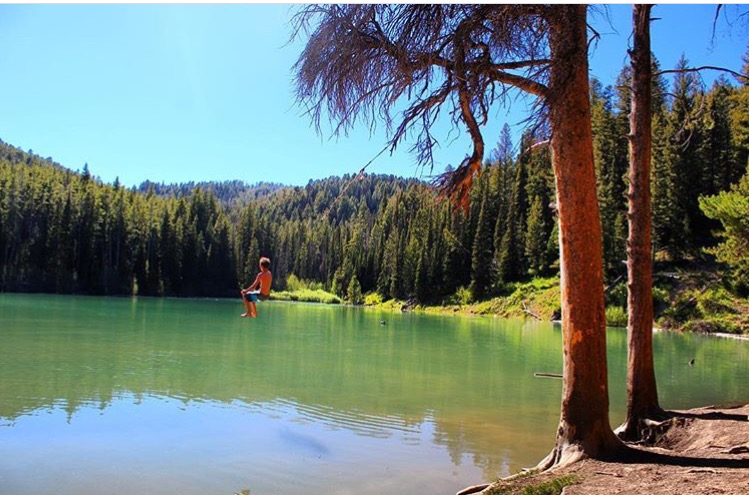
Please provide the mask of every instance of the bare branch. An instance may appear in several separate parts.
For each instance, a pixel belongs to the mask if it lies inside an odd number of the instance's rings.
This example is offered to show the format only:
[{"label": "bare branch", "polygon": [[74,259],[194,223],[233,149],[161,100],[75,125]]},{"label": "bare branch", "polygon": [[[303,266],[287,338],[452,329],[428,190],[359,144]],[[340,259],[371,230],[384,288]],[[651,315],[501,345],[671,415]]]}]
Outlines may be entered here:
[{"label": "bare branch", "polygon": [[294,67],[297,99],[320,132],[321,122],[331,121],[334,136],[344,134],[360,120],[364,120],[373,132],[376,125],[385,125],[388,137],[388,148],[393,152],[412,131],[417,139],[411,148],[420,165],[433,165],[433,152],[438,143],[431,132],[445,106],[455,130],[465,125],[473,143],[473,149],[449,180],[444,176],[445,192],[466,206],[472,178],[482,167],[484,148],[481,127],[488,122],[493,104],[506,101],[513,87],[538,97],[537,108],[543,109],[541,101],[548,97],[547,79],[552,63],[549,57],[547,17],[558,11],[545,6],[480,4],[428,5],[305,5],[294,19],[296,36],[309,36],[305,48]]},{"label": "bare branch", "polygon": [[702,67],[692,68],[676,69],[660,71],[655,73],[654,76],[658,76],[666,74],[677,73],[687,73],[700,72],[704,70],[713,70],[728,73],[732,75],[738,79],[742,79],[749,82],[749,77],[745,75],[729,69],[721,67],[713,66],[700,66]]},{"label": "bare branch", "polygon": [[714,44],[715,40],[716,27],[717,25],[719,14],[723,6],[722,4],[717,4],[715,12],[712,26],[711,37],[711,44]]},{"label": "bare branch", "polygon": [[544,147],[548,147],[552,141],[547,139],[547,140],[540,141],[533,144],[521,152],[521,156],[531,152],[536,149],[539,148]]},{"label": "bare branch", "polygon": [[498,70],[494,70],[490,69],[489,74],[495,80],[502,83],[510,85],[537,96],[542,97],[546,97],[549,89],[544,85],[533,80]]}]

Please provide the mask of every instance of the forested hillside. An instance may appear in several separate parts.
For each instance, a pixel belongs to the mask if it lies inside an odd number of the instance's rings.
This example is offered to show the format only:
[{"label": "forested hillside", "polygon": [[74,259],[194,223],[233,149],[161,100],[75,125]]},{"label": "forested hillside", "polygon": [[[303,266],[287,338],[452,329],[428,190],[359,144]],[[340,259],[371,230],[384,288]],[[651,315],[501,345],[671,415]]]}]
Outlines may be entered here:
[{"label": "forested hillside", "polygon": [[[239,181],[172,185],[145,183],[133,189],[102,183],[85,170],[80,174],[4,143],[0,144],[0,291],[198,296],[231,296],[254,276],[260,255],[272,258],[276,289],[283,289],[288,276],[318,282],[339,295],[377,292],[383,297],[434,303],[464,287],[477,300],[496,294],[507,283],[555,273],[558,254],[553,176],[544,139],[526,134],[515,144],[506,125],[480,177],[474,181],[469,212],[457,211],[424,182],[380,175],[347,176],[310,182],[305,187],[285,187],[275,184],[247,185]],[[706,91],[695,73],[680,73],[670,84],[659,78],[654,86],[653,167],[653,238],[658,260],[678,261],[709,256],[704,249],[717,246],[720,214],[704,215],[699,198],[729,190],[746,173],[749,150],[749,86],[736,86],[721,77]],[[606,278],[610,282],[625,273],[628,102],[626,70],[614,86],[592,83],[594,142],[604,240]]]},{"label": "forested hillside", "polygon": [[179,197],[191,195],[196,189],[200,189],[215,196],[224,207],[240,206],[268,195],[284,187],[280,184],[262,182],[250,186],[239,180],[220,182],[188,182],[176,184],[155,183],[147,180],[137,187],[137,191],[146,194],[154,194],[166,197]]}]

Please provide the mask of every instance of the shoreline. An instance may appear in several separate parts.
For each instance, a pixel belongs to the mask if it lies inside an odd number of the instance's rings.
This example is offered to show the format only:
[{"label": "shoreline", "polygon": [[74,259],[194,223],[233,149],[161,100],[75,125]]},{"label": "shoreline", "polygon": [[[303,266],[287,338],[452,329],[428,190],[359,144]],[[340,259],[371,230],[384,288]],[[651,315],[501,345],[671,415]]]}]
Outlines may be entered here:
[{"label": "shoreline", "polygon": [[[644,452],[657,458],[646,461],[634,459],[610,462],[588,459],[554,470],[526,476],[511,476],[492,483],[484,489],[469,492],[490,495],[510,495],[542,492],[531,491],[550,484],[565,485],[561,491],[552,492],[574,495],[646,494],[651,495],[710,495],[718,493],[726,495],[743,495],[749,492],[749,404],[733,407],[704,407],[670,411],[673,416],[667,423],[667,428],[651,446],[628,444],[630,448]],[[487,485],[475,485],[482,488]]]}]

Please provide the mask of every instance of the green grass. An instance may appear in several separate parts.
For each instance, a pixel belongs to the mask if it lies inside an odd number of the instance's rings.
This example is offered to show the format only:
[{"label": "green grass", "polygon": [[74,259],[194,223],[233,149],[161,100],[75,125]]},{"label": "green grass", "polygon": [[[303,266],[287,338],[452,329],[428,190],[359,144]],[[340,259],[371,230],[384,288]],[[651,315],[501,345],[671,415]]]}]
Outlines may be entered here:
[{"label": "green grass", "polygon": [[749,333],[749,302],[732,294],[719,285],[705,288],[694,287],[682,291],[675,294],[669,305],[658,318],[658,324],[666,328],[703,333],[721,333],[744,334]]},{"label": "green grass", "polygon": [[505,317],[527,317],[532,314],[545,321],[550,321],[560,307],[559,277],[551,277],[549,278],[536,278],[529,282],[508,284],[503,288],[501,296],[475,305],[471,307],[472,312],[480,314],[494,314]]},{"label": "green grass", "polygon": [[[749,300],[733,295],[717,282],[715,276],[700,270],[687,271],[677,270],[676,275],[655,277],[656,284],[653,288],[653,298],[656,315],[656,325],[665,329],[711,333],[717,332],[739,334],[749,334]],[[469,289],[462,288],[439,304],[431,306],[410,306],[408,310],[438,314],[457,314],[494,315],[506,318],[521,318],[536,317],[546,322],[559,317],[560,300],[559,277],[534,278],[527,282],[506,284],[495,292],[496,297],[473,303]],[[626,282],[621,282],[607,293],[606,321],[609,327],[627,327],[626,298]],[[375,293],[365,295],[365,305],[388,311],[402,311],[405,302],[393,299],[385,300]],[[295,300],[306,300],[297,296]],[[336,304],[341,300],[333,300]]]},{"label": "green grass", "polygon": [[323,303],[326,304],[339,304],[342,302],[340,298],[334,294],[325,291],[321,289],[312,290],[308,289],[300,289],[295,291],[279,291],[273,292],[271,298],[274,300]]},{"label": "green grass", "polygon": [[377,306],[382,304],[383,300],[381,295],[375,292],[376,293],[370,293],[365,295],[364,302],[364,306]]},{"label": "green grass", "polygon": [[547,481],[515,488],[511,486],[498,487],[491,492],[492,495],[560,495],[565,487],[578,483],[582,480],[578,475],[571,474],[552,479]]}]

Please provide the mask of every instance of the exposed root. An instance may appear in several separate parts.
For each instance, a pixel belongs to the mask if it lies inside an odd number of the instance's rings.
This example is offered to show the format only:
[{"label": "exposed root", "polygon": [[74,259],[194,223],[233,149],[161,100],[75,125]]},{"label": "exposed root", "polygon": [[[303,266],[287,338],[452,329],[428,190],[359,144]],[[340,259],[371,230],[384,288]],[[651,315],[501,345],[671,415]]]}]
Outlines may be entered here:
[{"label": "exposed root", "polygon": [[476,493],[484,491],[484,490],[490,486],[490,484],[481,484],[479,485],[475,485],[467,487],[456,493],[456,495],[467,495]]},{"label": "exposed root", "polygon": [[738,454],[749,453],[749,446],[745,445],[738,445],[740,446],[735,446],[726,451],[727,454],[735,455]]},{"label": "exposed root", "polygon": [[647,445],[651,446],[656,444],[673,426],[680,424],[683,419],[665,411],[659,410],[646,417],[640,417],[630,418],[613,432],[622,440],[630,443]]},{"label": "exposed root", "polygon": [[476,493],[487,493],[487,490],[500,484],[509,482],[521,477],[528,476],[528,473],[539,474],[537,473],[548,472],[567,467],[573,464],[582,461],[588,457],[579,446],[573,445],[567,445],[563,447],[557,446],[542,460],[533,468],[525,469],[520,472],[502,479],[492,484],[486,484],[470,486],[456,493],[456,495],[468,495]]}]

